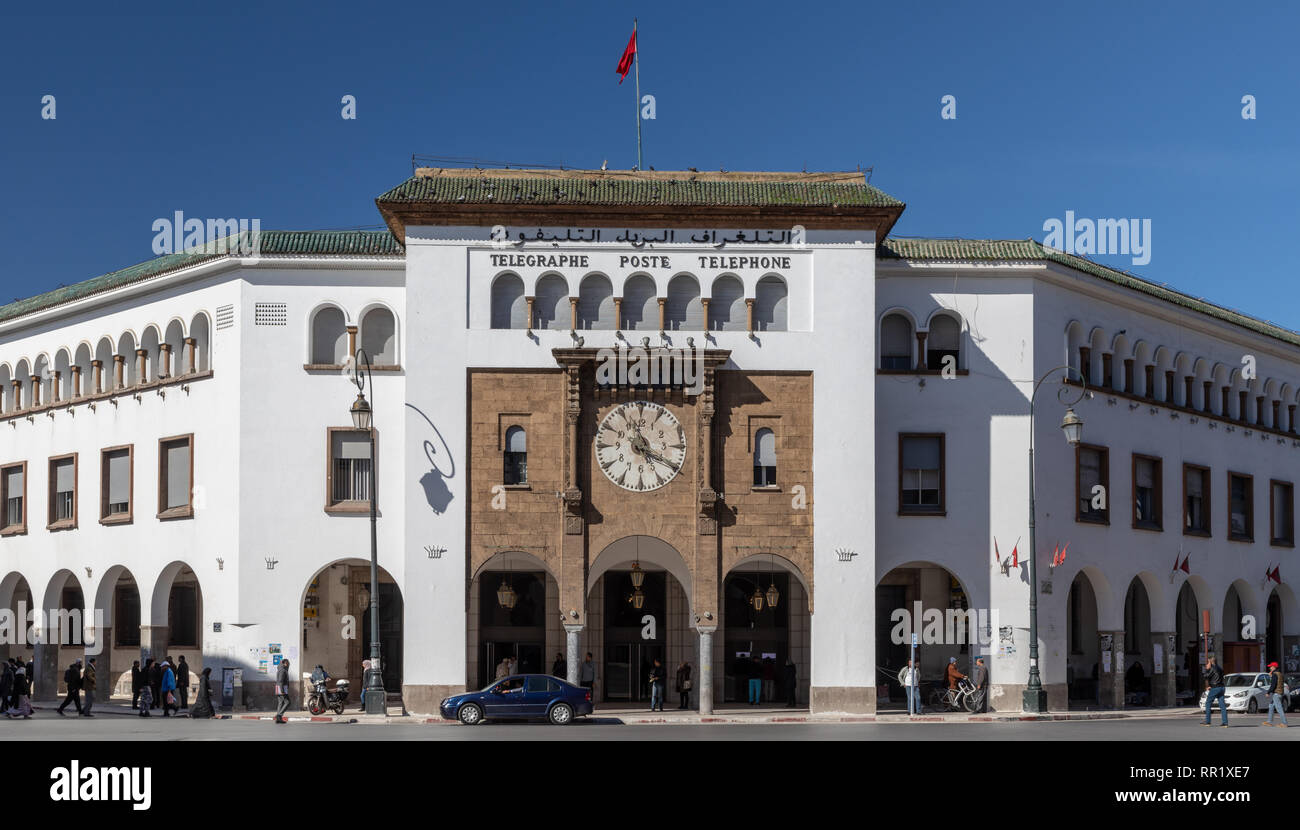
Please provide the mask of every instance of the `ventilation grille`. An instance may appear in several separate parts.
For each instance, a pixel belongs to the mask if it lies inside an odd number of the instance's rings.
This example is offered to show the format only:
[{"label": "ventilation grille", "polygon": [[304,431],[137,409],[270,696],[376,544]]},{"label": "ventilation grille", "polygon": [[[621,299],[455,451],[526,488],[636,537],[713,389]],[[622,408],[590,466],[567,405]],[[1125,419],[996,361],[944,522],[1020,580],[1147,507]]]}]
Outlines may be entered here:
[{"label": "ventilation grille", "polygon": [[215,326],[216,330],[220,330],[232,327],[234,323],[234,305],[219,306],[216,310],[216,322]]},{"label": "ventilation grille", "polygon": [[287,305],[283,303],[255,303],[254,326],[285,326],[287,322]]}]

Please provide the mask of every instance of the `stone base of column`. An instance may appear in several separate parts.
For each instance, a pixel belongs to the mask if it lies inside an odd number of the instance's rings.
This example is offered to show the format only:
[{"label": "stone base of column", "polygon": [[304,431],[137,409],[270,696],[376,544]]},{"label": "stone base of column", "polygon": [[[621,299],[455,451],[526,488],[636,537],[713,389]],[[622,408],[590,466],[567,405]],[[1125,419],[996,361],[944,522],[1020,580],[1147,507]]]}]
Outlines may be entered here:
[{"label": "stone base of column", "polygon": [[877,689],[873,686],[835,687],[827,687],[811,686],[810,691],[810,709],[811,713],[840,712],[852,714],[876,714]]},{"label": "stone base of column", "polygon": [[422,715],[435,716],[439,715],[438,707],[442,700],[450,696],[466,693],[467,689],[464,685],[441,685],[437,684],[421,685],[404,685],[401,689],[403,704],[407,712],[413,715]]},{"label": "stone base of column", "polygon": [[1151,705],[1157,707],[1171,707],[1176,705],[1176,669],[1180,657],[1172,652],[1171,645],[1176,647],[1175,635],[1167,632],[1154,632],[1152,636],[1153,646],[1159,646],[1162,652],[1162,664],[1163,672],[1151,675]]},{"label": "stone base of column", "polygon": [[31,699],[42,701],[50,701],[59,699],[58,688],[62,675],[59,665],[59,647],[53,644],[39,643],[34,648],[33,668],[36,674],[34,692]]}]

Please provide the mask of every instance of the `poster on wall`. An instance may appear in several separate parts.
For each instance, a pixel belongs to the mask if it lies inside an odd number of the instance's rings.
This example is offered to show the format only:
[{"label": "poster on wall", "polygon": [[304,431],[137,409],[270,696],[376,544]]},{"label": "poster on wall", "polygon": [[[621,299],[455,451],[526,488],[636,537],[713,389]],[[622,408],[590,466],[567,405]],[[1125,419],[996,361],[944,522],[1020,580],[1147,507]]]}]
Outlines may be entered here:
[{"label": "poster on wall", "polygon": [[1111,673],[1112,669],[1112,653],[1109,649],[1102,652],[1102,673]]},{"label": "poster on wall", "polygon": [[1164,674],[1163,655],[1163,646],[1159,643],[1153,644],[1153,656],[1154,674]]}]

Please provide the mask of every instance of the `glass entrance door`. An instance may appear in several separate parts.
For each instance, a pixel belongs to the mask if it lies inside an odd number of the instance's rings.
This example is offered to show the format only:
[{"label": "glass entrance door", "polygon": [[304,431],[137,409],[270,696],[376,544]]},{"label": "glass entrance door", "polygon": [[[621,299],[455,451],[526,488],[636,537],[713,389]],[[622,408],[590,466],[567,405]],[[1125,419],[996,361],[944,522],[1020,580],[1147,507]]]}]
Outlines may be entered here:
[{"label": "glass entrance door", "polygon": [[[605,700],[648,701],[651,693],[649,680],[654,659],[664,660],[664,649],[660,643],[616,643],[607,645],[605,667]],[[665,687],[666,693],[668,670],[664,663]]]}]

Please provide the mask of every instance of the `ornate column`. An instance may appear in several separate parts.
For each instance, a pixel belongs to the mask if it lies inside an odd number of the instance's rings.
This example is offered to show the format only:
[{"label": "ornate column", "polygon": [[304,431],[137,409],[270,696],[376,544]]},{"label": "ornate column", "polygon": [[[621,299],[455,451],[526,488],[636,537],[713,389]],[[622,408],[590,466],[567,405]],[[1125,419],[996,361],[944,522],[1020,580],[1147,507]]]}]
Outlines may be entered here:
[{"label": "ornate column", "polygon": [[13,393],[13,406],[12,411],[19,411],[23,408],[22,401],[23,380],[16,378],[12,381]]},{"label": "ornate column", "polygon": [[754,330],[754,308],[755,298],[745,298],[747,318],[747,331],[752,334]]},{"label": "ornate column", "polygon": [[574,685],[578,685],[581,665],[579,636],[583,629],[583,625],[574,625],[564,624],[566,635],[567,682]]},{"label": "ornate column", "polygon": [[147,350],[143,349],[137,349],[136,353],[137,361],[137,385],[141,385],[148,382],[147,371]]},{"label": "ornate column", "polygon": [[1135,358],[1126,358],[1124,361],[1124,392],[1127,394],[1133,394],[1134,390],[1134,376]]},{"label": "ornate column", "polygon": [[1080,373],[1088,384],[1092,386],[1091,367],[1091,351],[1090,347],[1082,346],[1079,349],[1079,369]]},{"label": "ornate column", "polygon": [[1171,707],[1176,705],[1176,675],[1178,660],[1176,634],[1171,632],[1152,632],[1153,656],[1156,648],[1160,649],[1163,656],[1161,672],[1156,673],[1153,665],[1153,673],[1150,680],[1151,684],[1152,706]]},{"label": "ornate column", "polygon": [[621,331],[623,327],[622,308],[623,297],[614,297],[613,299],[615,310],[615,329]]},{"label": "ornate column", "polygon": [[[1098,674],[1100,706],[1105,709],[1124,709],[1124,631],[1099,631],[1099,655],[1100,666]],[[1106,660],[1108,651],[1111,663],[1107,672]]]},{"label": "ornate column", "polygon": [[1185,397],[1184,406],[1189,409],[1194,409],[1194,380],[1193,376],[1189,375],[1184,378],[1185,391],[1184,392]]},{"label": "ornate column", "polygon": [[196,339],[192,337],[187,337],[184,341],[186,354],[185,365],[185,374],[193,373],[196,369]]},{"label": "ornate column", "polygon": [[51,402],[54,403],[60,402],[61,398],[61,371],[57,370],[53,373],[53,382],[51,392]]},{"label": "ornate column", "polygon": [[1280,412],[1280,400],[1276,400],[1272,402],[1272,428],[1278,430],[1282,430],[1282,424]]},{"label": "ornate column", "polygon": [[1297,404],[1288,404],[1289,422],[1289,432],[1293,433],[1297,432],[1296,414]]},{"label": "ornate column", "polygon": [[701,626],[697,628],[699,634],[698,677],[698,689],[699,711],[700,715],[713,715],[713,668],[712,664],[713,648],[713,636],[717,626]]},{"label": "ornate column", "polygon": [[919,331],[915,334],[917,342],[917,357],[916,370],[926,370],[926,355],[925,344],[928,334],[926,331]]},{"label": "ornate column", "polygon": [[34,374],[30,376],[31,392],[31,407],[39,407],[41,404],[41,379],[39,375]]},{"label": "ornate column", "polygon": [[702,311],[704,324],[704,330],[705,332],[709,331],[709,312],[710,298],[701,298]]},{"label": "ornate column", "polygon": [[1264,426],[1265,396],[1256,396],[1256,424],[1259,426]]},{"label": "ornate column", "polygon": [[346,327],[348,339],[348,357],[351,358],[356,354],[357,348],[357,339],[358,327],[355,325],[350,325]]},{"label": "ornate column", "polygon": [[71,370],[72,372],[72,396],[74,399],[82,397],[82,371],[80,366],[73,366]]},{"label": "ornate column", "polygon": [[666,298],[664,297],[657,298],[659,317],[659,329],[662,334],[665,330],[665,316]]},{"label": "ornate column", "polygon": [[1164,399],[1166,403],[1174,404],[1174,388],[1175,372],[1172,370],[1166,370],[1164,374],[1165,376],[1165,395]]},{"label": "ornate column", "polygon": [[526,326],[528,335],[532,333],[534,317],[534,306],[535,296],[526,296],[527,310],[527,324]]},{"label": "ornate column", "polygon": [[1113,388],[1113,355],[1110,353],[1103,353],[1102,358],[1102,379],[1104,387],[1110,392]]},{"label": "ornate column", "polygon": [[103,361],[99,360],[92,360],[93,376],[93,390],[92,394],[97,394],[103,392]]},{"label": "ornate column", "polygon": [[114,379],[113,390],[122,389],[124,385],[124,370],[125,354],[116,354],[114,357]]},{"label": "ornate column", "polygon": [[171,376],[171,345],[167,343],[160,344],[160,365],[158,373],[158,378],[166,378]]},{"label": "ornate column", "polygon": [[1203,382],[1203,403],[1202,410],[1206,413],[1212,413],[1212,389],[1213,383],[1210,379]]}]

